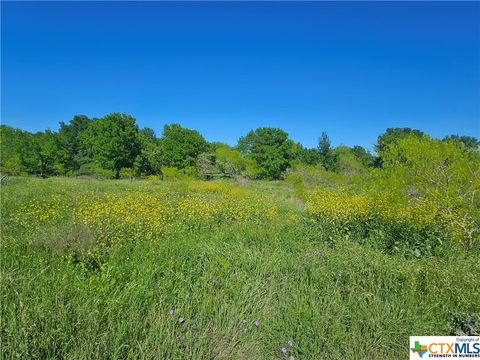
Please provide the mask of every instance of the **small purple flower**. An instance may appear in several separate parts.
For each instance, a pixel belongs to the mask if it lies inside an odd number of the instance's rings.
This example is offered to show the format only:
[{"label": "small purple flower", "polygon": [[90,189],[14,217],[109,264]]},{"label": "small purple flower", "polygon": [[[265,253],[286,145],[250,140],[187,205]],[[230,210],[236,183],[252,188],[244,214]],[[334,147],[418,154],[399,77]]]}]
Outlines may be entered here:
[{"label": "small purple flower", "polygon": [[170,309],[168,313],[170,314],[168,315],[173,315],[174,314],[174,310],[172,309]]},{"label": "small purple flower", "polygon": [[255,320],[254,323],[254,324],[257,328],[261,325],[260,324],[259,320]]},{"label": "small purple flower", "polygon": [[295,360],[294,356],[289,356],[289,358],[287,359],[291,360]]},{"label": "small purple flower", "polygon": [[294,344],[292,339],[290,339],[289,341],[288,339],[288,344],[289,346],[293,346],[293,344]]},{"label": "small purple flower", "polygon": [[178,322],[180,323],[178,324],[183,324],[185,320],[184,317],[179,317]]},{"label": "small purple flower", "polygon": [[282,347],[281,350],[282,353],[285,354],[287,353],[287,348],[286,347]]}]

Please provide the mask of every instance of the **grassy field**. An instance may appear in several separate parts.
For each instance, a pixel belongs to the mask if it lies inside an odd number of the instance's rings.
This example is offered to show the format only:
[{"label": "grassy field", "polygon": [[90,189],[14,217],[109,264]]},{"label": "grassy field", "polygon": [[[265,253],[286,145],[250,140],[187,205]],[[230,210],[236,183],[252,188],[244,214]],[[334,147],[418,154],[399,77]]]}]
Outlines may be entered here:
[{"label": "grassy field", "polygon": [[242,186],[234,183],[121,181],[57,178],[11,178],[1,186],[1,358],[44,359],[54,358],[85,359],[125,358],[176,359],[288,359],[403,359],[408,357],[408,336],[413,335],[438,335],[461,334],[468,325],[468,318],[480,315],[480,264],[478,257],[455,251],[438,256],[410,257],[359,241],[347,232],[337,231],[308,212],[304,203],[286,183],[252,182]]}]

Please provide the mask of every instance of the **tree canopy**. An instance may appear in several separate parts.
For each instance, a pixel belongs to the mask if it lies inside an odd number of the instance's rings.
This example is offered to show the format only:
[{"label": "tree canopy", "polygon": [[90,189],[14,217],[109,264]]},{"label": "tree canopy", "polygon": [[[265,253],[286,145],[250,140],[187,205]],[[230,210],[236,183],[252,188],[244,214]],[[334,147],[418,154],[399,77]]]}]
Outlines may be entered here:
[{"label": "tree canopy", "polygon": [[283,129],[265,127],[250,131],[248,134],[238,140],[237,148],[248,157],[254,160],[259,169],[258,177],[271,180],[281,179],[289,166],[294,154],[294,142],[288,138],[288,134]]},{"label": "tree canopy", "polygon": [[[5,173],[15,175],[29,174],[41,176],[62,175],[90,175],[110,178],[139,177],[153,175],[167,179],[180,179],[193,176],[199,176],[206,179],[243,177],[253,179],[277,180],[285,178],[293,169],[305,168],[299,172],[306,176],[314,173],[334,180],[336,174],[348,177],[365,173],[376,166],[391,167],[394,148],[397,161],[401,161],[406,152],[403,140],[412,142],[412,138],[425,142],[425,132],[408,128],[390,128],[378,137],[376,147],[378,157],[359,145],[351,147],[345,145],[333,146],[327,133],[323,132],[319,138],[317,147],[309,148],[290,139],[288,133],[279,128],[261,127],[250,131],[239,139],[235,148],[221,142],[209,142],[196,130],[184,128],[179,124],[165,124],[162,136],[158,137],[152,129],[139,127],[134,116],[120,113],[112,113],[100,118],[90,118],[84,115],[76,115],[67,123],[61,122],[58,131],[47,130],[42,132],[32,133],[4,125],[0,125],[0,170]],[[471,136],[449,135],[428,145],[429,149],[441,146],[452,147],[462,152],[479,153],[479,140]]]},{"label": "tree canopy", "polygon": [[118,177],[122,168],[131,168],[137,155],[140,153],[140,143],[138,137],[139,129],[134,118],[130,115],[117,113],[112,113],[101,119],[93,119],[79,136],[81,147],[81,154],[88,161],[99,165],[104,169],[112,171],[115,177]]},{"label": "tree canopy", "polygon": [[182,168],[195,166],[198,155],[208,150],[208,143],[198,131],[184,128],[178,124],[173,124],[169,125],[165,125],[163,131],[163,135],[159,142],[159,154],[161,166]]}]

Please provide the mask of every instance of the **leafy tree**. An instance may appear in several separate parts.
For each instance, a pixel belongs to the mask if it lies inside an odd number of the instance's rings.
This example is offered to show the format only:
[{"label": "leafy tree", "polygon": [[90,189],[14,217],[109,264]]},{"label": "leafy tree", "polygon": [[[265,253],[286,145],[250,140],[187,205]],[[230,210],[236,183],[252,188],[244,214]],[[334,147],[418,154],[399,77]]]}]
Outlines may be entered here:
[{"label": "leafy tree", "polygon": [[416,129],[406,128],[387,128],[385,133],[378,136],[376,146],[375,144],[375,149],[378,155],[381,157],[387,146],[404,138],[412,136],[420,138],[426,134],[421,131]]},{"label": "leafy tree", "polygon": [[119,173],[122,168],[132,168],[136,157],[140,152],[140,144],[138,138],[138,129],[135,118],[127,114],[115,113],[111,113],[103,118],[90,121],[87,128],[80,134],[81,150],[83,156],[98,164],[104,169],[113,171],[115,177],[119,178]]},{"label": "leafy tree", "polygon": [[320,139],[319,137],[318,149],[321,159],[321,161],[323,165],[327,170],[331,171],[335,171],[336,164],[335,163],[336,159],[334,157],[332,153],[332,149],[330,140],[327,133],[326,132],[322,132]]},{"label": "leafy tree", "polygon": [[57,137],[57,134],[49,130],[48,131],[35,133],[33,138],[35,149],[34,155],[36,158],[36,172],[43,177],[50,175],[63,173],[63,167],[59,160],[59,149]]},{"label": "leafy tree", "polygon": [[68,125],[63,122],[60,123],[60,128],[58,133],[59,153],[59,158],[66,172],[78,170],[83,162],[80,156],[81,146],[80,134],[86,130],[91,120],[86,115],[75,115]]},{"label": "leafy tree", "polygon": [[181,169],[180,169],[173,167],[163,167],[161,168],[162,178],[164,180],[190,180],[196,178],[198,174],[197,173],[196,169],[193,167],[188,167]]},{"label": "leafy tree", "polygon": [[331,143],[327,133],[326,132],[322,132],[321,136],[319,139],[318,146],[318,150],[323,160],[328,156],[332,149],[331,147]]},{"label": "leafy tree", "polygon": [[26,170],[20,154],[21,149],[24,147],[24,141],[25,133],[24,131],[0,124],[0,171],[13,175],[18,175]]},{"label": "leafy tree", "polygon": [[231,148],[227,146],[223,146],[216,149],[215,154],[217,167],[222,174],[227,177],[243,176],[246,177],[253,178],[258,175],[259,170],[256,165],[255,161],[245,156],[237,150]]},{"label": "leafy tree", "polygon": [[209,148],[208,152],[213,153],[219,148],[224,147],[230,148],[231,147],[227,144],[222,142],[215,141],[217,142],[210,142],[209,144]]},{"label": "leafy tree", "polygon": [[370,167],[374,166],[376,159],[376,157],[367,150],[361,146],[357,145],[351,149],[351,151],[359,162],[364,166],[366,167]]},{"label": "leafy tree", "polygon": [[46,176],[54,174],[59,174],[63,172],[63,168],[59,162],[59,147],[57,138],[57,134],[49,130],[32,134],[28,132],[2,125],[1,128],[1,170],[13,175],[18,175],[24,172]]},{"label": "leafy tree", "polygon": [[246,136],[240,138],[238,142],[237,149],[248,157],[254,160],[259,169],[258,178],[274,180],[283,178],[285,172],[290,165],[293,155],[294,142],[288,138],[288,134],[283,130],[276,128],[258,128],[254,131],[250,131]]},{"label": "leafy tree", "polygon": [[470,136],[451,135],[444,137],[443,141],[458,142],[462,142],[467,150],[471,149],[475,150],[479,150],[480,146],[480,142],[477,138]]},{"label": "leafy tree", "polygon": [[237,150],[225,145],[217,148],[214,153],[204,153],[199,155],[197,163],[197,169],[200,177],[204,179],[227,178],[235,178],[239,177],[250,178],[255,178],[259,171],[254,160],[245,156]]},{"label": "leafy tree", "polygon": [[215,155],[211,153],[203,153],[198,156],[197,161],[197,171],[200,178],[204,180],[208,180],[217,179],[223,177],[223,175],[220,171],[216,166],[216,162]]},{"label": "leafy tree", "polygon": [[16,153],[18,154],[21,161],[22,167],[26,173],[31,174],[38,174],[38,161],[39,163],[38,154],[39,148],[38,143],[35,139],[34,134],[24,131],[20,130],[16,132],[16,142],[15,140],[16,147]]},{"label": "leafy tree", "polygon": [[19,175],[21,174],[23,169],[22,164],[20,157],[17,153],[15,153],[10,156],[2,159],[0,167],[0,171],[12,175]]},{"label": "leafy tree", "polygon": [[148,128],[143,128],[138,133],[138,139],[140,147],[140,153],[136,157],[134,163],[134,172],[136,176],[145,175],[151,175],[160,173],[161,166],[161,162],[159,144],[158,139],[157,139],[153,130]]},{"label": "leafy tree", "polygon": [[431,138],[426,135],[419,137],[412,135],[389,144],[382,153],[383,157],[383,170],[376,173],[377,179],[390,193],[398,192],[406,197],[415,194],[415,196],[430,199],[440,206],[450,219],[463,229],[468,239],[468,245],[472,248],[474,240],[480,234],[480,213],[479,209],[480,197],[480,153],[471,151],[466,151],[463,142],[446,142]]},{"label": "leafy tree", "polygon": [[289,169],[288,174],[285,179],[285,181],[293,186],[298,196],[304,199],[308,194],[309,190],[320,187],[324,188],[329,187],[337,187],[343,183],[344,177],[334,172],[328,171],[321,165],[313,166],[300,164],[295,166],[291,169]]},{"label": "leafy tree", "polygon": [[347,146],[341,145],[332,150],[329,155],[330,166],[330,170],[342,175],[346,175],[347,176],[361,173],[364,169],[364,167],[360,161],[357,158],[353,152],[352,149]]},{"label": "leafy tree", "polygon": [[322,157],[318,149],[314,148],[307,148],[302,145],[298,143],[296,147],[295,155],[295,159],[296,159],[298,163],[313,166],[320,164],[322,161]]},{"label": "leafy tree", "polygon": [[119,172],[119,177],[122,179],[132,179],[134,176],[134,170],[131,168],[121,168]]},{"label": "leafy tree", "polygon": [[159,142],[159,153],[160,163],[165,167],[186,168],[195,166],[198,155],[208,150],[208,143],[198,131],[184,128],[178,124],[164,125],[163,135]]}]

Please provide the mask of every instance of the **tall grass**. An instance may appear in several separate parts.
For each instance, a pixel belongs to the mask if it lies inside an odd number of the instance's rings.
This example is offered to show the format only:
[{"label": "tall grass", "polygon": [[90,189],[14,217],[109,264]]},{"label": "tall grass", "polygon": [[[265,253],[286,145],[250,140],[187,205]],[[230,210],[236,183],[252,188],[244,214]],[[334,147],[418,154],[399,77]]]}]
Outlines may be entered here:
[{"label": "tall grass", "polygon": [[[95,232],[86,225],[75,223],[73,215],[77,198],[87,194],[129,196],[136,193],[175,194],[180,198],[194,194],[208,194],[213,202],[224,198],[223,184],[210,188],[201,184],[98,181],[67,179],[12,179],[2,187],[1,298],[1,358],[49,359],[60,358],[90,359],[121,358],[176,359],[285,359],[363,359],[406,358],[408,354],[408,335],[446,335],[458,332],[458,317],[480,316],[480,264],[477,257],[460,252],[441,257],[407,258],[403,255],[387,254],[371,246],[361,244],[313,219],[298,206],[289,201],[288,189],[253,185],[237,196],[247,200],[261,192],[276,209],[275,216],[256,219],[221,221],[195,226],[175,227],[175,231],[154,233],[148,241],[133,240],[129,231],[114,232],[115,246],[102,247],[101,258],[89,255],[99,251]],[[32,203],[51,203],[52,199],[59,199],[58,215],[41,221],[19,222],[19,210]],[[282,347],[287,347],[287,355],[281,352]]]}]

